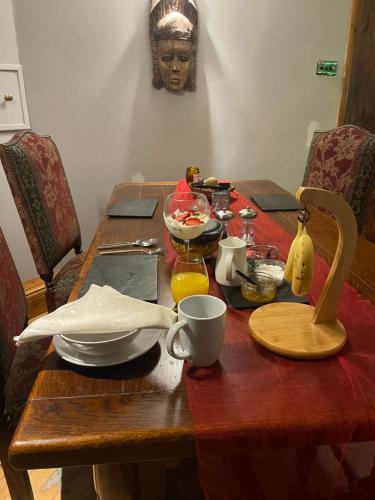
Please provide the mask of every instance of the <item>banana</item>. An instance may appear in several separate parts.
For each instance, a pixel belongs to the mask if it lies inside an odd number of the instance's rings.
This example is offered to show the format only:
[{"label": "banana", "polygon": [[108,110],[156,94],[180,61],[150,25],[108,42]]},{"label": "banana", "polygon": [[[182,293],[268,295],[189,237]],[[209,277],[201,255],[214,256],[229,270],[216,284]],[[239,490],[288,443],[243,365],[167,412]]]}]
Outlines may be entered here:
[{"label": "banana", "polygon": [[306,227],[303,227],[302,234],[298,240],[295,251],[295,255],[293,269],[292,291],[294,295],[299,296],[305,295],[309,293],[311,287],[313,268],[313,245],[311,237],[308,235]]},{"label": "banana", "polygon": [[284,277],[288,282],[292,282],[293,276],[293,270],[295,255],[295,253],[297,245],[299,239],[302,234],[303,225],[299,220],[298,222],[298,228],[297,233],[290,247],[287,260],[284,271]]}]

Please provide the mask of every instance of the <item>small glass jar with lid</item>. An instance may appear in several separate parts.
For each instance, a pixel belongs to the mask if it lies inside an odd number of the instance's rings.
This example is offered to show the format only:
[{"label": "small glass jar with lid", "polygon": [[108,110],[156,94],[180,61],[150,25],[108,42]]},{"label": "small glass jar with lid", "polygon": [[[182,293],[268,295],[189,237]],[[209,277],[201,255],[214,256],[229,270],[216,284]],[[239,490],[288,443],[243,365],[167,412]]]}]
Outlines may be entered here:
[{"label": "small glass jar with lid", "polygon": [[193,182],[194,180],[194,175],[198,176],[200,172],[199,167],[195,166],[191,166],[186,169],[186,181],[188,184]]}]

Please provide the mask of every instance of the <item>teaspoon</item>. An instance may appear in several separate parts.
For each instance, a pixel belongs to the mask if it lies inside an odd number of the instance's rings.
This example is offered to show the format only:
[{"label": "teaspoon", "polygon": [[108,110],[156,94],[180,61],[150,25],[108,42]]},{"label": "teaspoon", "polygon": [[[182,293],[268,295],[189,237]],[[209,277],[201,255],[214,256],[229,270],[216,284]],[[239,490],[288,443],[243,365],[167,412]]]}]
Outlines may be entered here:
[{"label": "teaspoon", "polygon": [[158,240],[155,238],[151,238],[146,240],[142,240],[138,239],[133,242],[129,242],[107,243],[103,243],[97,247],[100,251],[100,249],[113,248],[132,246],[150,247],[155,245],[156,244]]},{"label": "teaspoon", "polygon": [[151,255],[156,254],[161,252],[163,250],[159,247],[154,248],[150,249],[145,248],[141,248],[135,249],[137,248],[129,249],[112,249],[105,250],[100,252],[100,255],[104,255],[121,254],[131,253],[142,252],[148,255]]}]

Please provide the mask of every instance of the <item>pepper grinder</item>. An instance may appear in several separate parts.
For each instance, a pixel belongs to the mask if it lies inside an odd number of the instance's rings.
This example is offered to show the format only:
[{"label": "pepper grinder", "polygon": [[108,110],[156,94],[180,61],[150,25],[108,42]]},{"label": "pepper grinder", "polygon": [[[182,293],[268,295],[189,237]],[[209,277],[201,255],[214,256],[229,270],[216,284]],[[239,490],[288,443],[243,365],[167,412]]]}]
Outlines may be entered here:
[{"label": "pepper grinder", "polygon": [[230,220],[234,217],[234,213],[231,210],[227,209],[224,209],[220,210],[214,211],[216,218],[223,222],[224,228],[223,234],[226,233],[226,237],[230,237],[229,230],[229,226]]},{"label": "pepper grinder", "polygon": [[258,215],[257,211],[251,209],[249,206],[239,211],[239,213],[241,220],[241,239],[245,241],[247,246],[254,245],[253,230],[253,221]]}]

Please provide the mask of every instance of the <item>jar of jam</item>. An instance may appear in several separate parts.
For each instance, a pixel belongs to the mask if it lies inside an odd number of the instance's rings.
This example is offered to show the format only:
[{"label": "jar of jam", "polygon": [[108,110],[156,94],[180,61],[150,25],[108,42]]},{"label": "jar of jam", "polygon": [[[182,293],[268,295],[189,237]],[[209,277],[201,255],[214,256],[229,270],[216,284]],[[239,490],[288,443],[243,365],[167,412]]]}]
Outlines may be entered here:
[{"label": "jar of jam", "polygon": [[186,182],[189,183],[193,182],[195,173],[196,174],[199,174],[200,172],[199,168],[195,166],[191,166],[186,169]]}]

